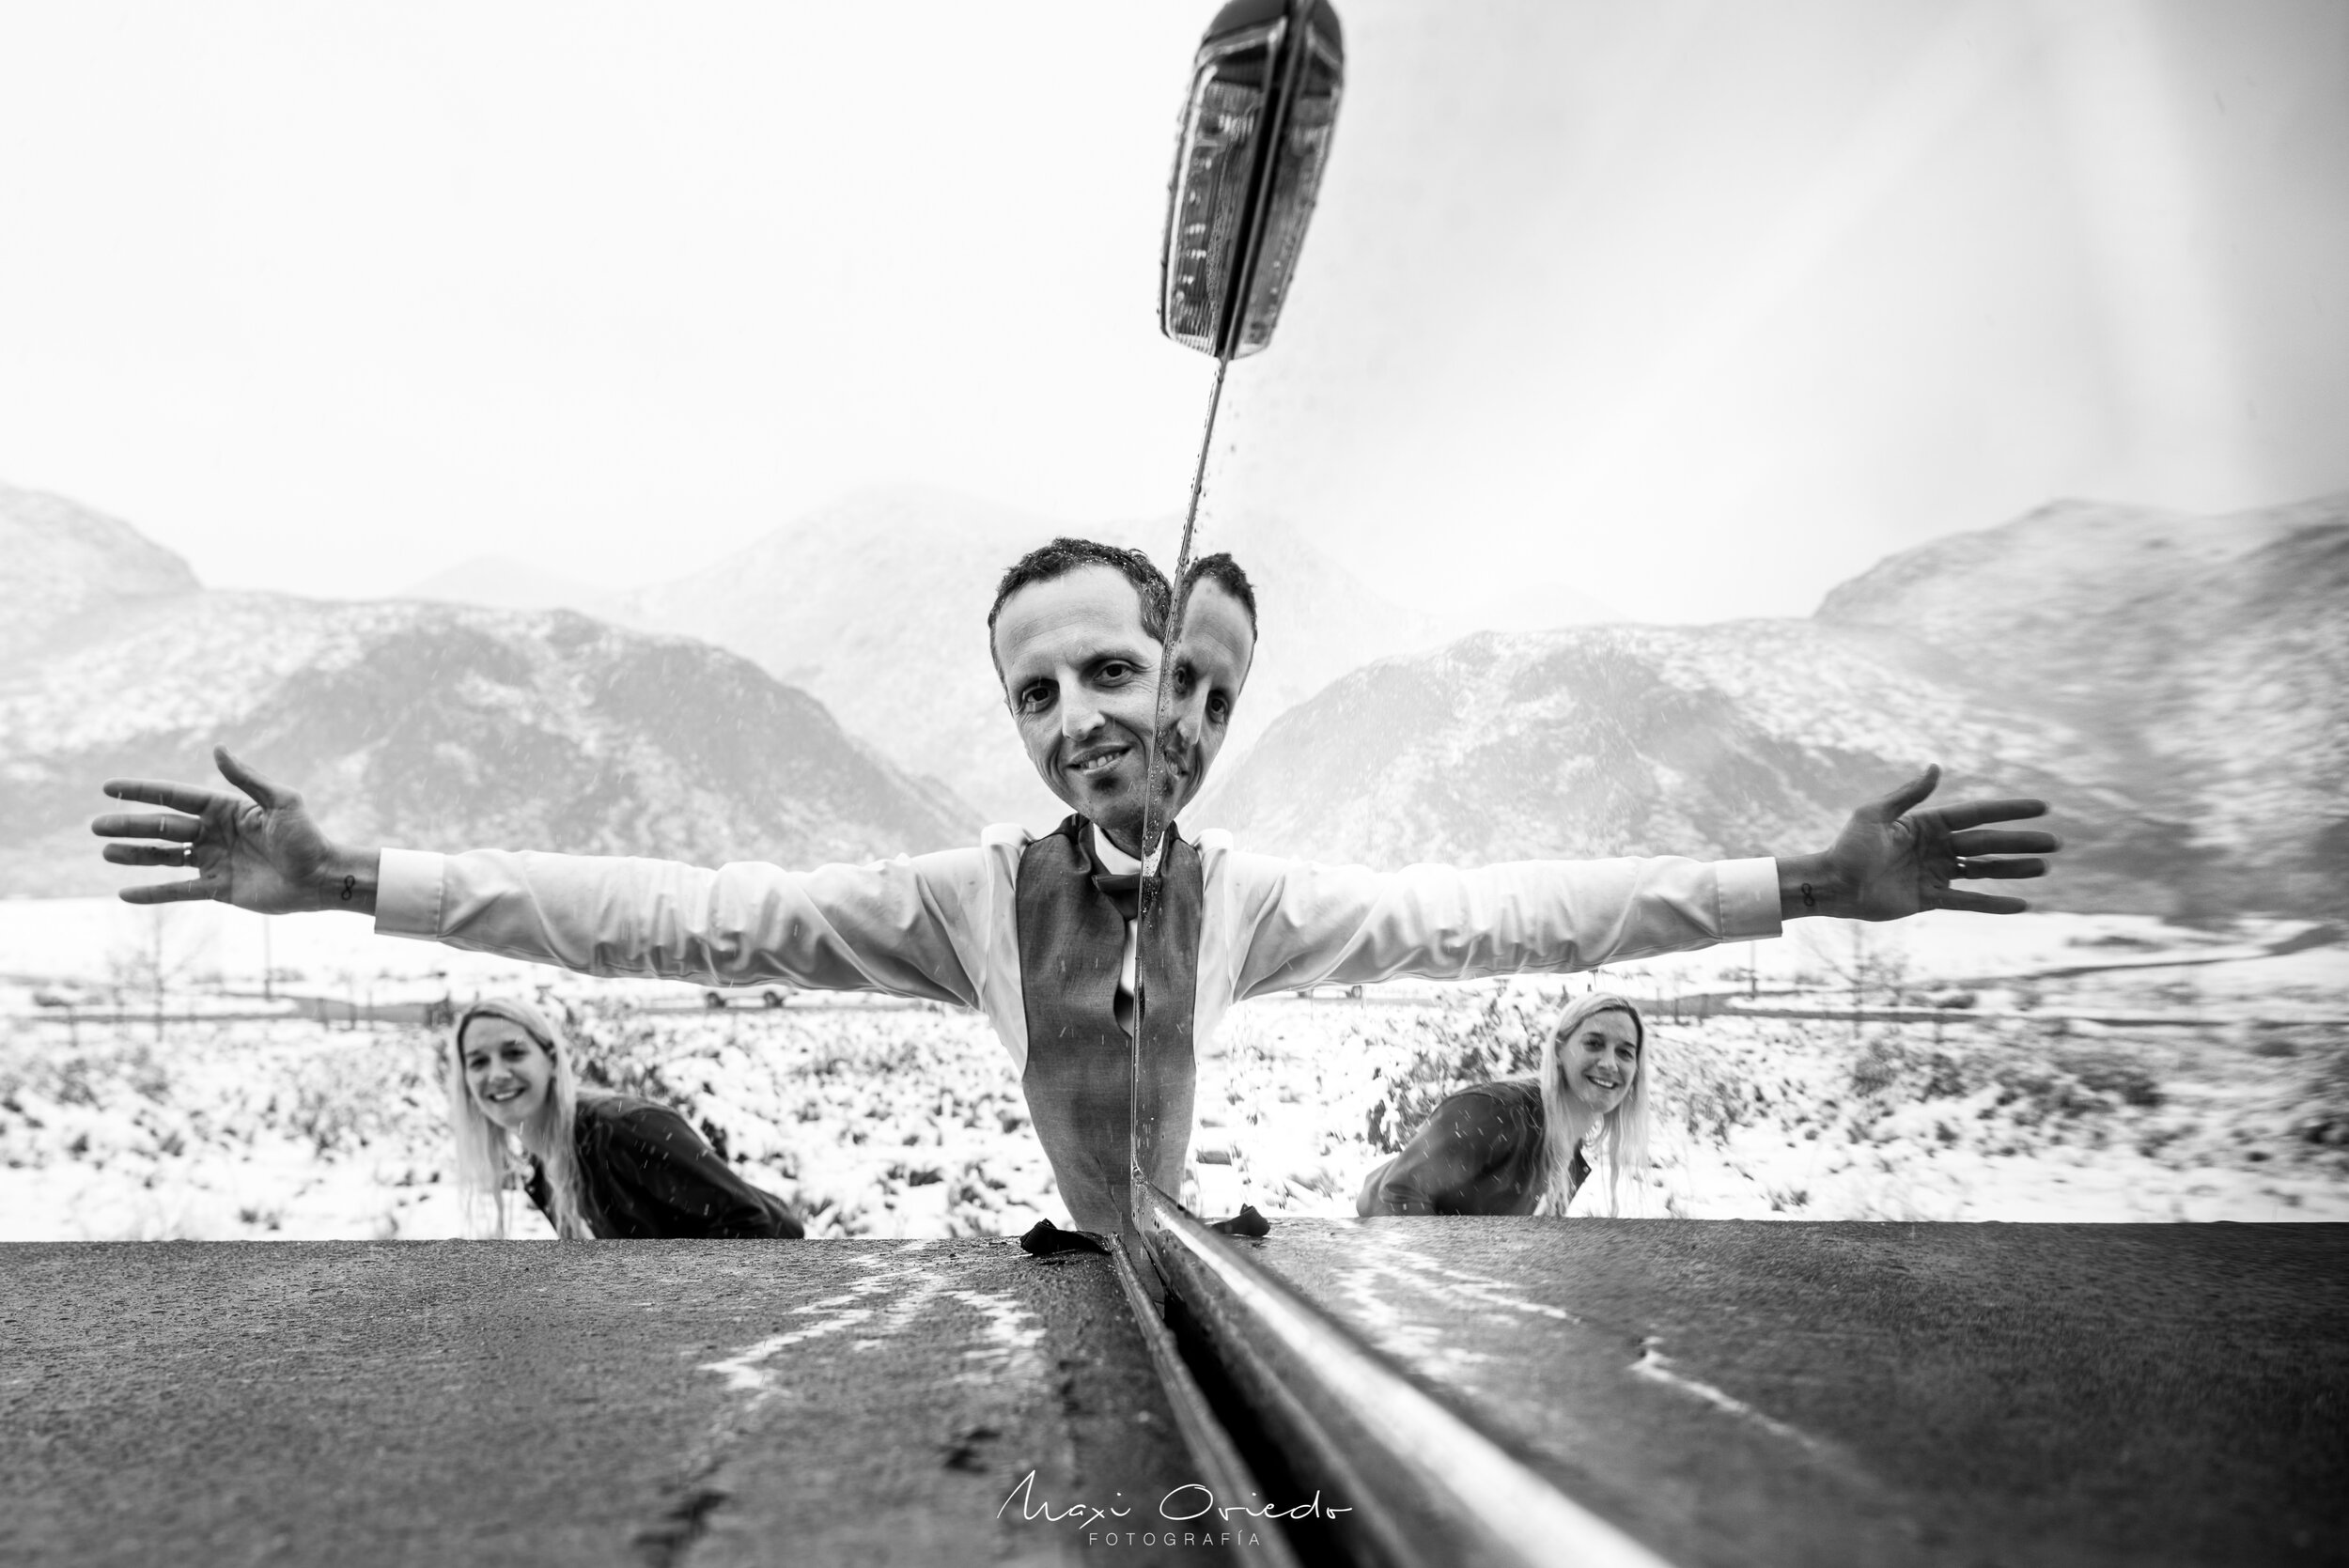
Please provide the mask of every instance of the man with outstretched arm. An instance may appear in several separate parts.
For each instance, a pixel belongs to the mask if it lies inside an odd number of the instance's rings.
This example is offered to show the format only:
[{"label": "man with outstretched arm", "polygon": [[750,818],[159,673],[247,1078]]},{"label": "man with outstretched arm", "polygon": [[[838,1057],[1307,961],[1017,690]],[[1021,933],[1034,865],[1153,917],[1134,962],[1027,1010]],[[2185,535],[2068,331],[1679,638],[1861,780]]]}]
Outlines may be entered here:
[{"label": "man with outstretched arm", "polygon": [[[1937,908],[2015,913],[2023,902],[1952,888],[1952,878],[2040,877],[2054,836],[1990,825],[2044,812],[2038,800],[1991,800],[1921,812],[1937,768],[1858,811],[1831,847],[1806,855],[1707,863],[1672,858],[1511,862],[1470,870],[1423,865],[1388,874],[1237,851],[1223,833],[1143,832],[1163,637],[1174,594],[1140,552],[1063,538],[1007,570],[989,615],[990,648],[1012,718],[1038,774],[1073,814],[1048,835],[998,825],[972,847],[802,872],[744,862],[713,870],[652,860],[474,850],[452,855],[344,846],[328,837],[296,795],[218,751],[221,772],[241,794],[157,781],[110,781],[106,793],[170,814],[114,814],[92,824],[117,864],[192,866],[195,879],[123,890],[132,903],[210,897],[261,913],[342,909],[374,916],[378,930],[605,975],[871,990],[981,1009],[1008,1050],[1069,1212],[1081,1229],[1115,1232],[1128,1209],[1129,1067],[1140,991],[1143,1170],[1166,1191],[1177,1190],[1193,1115],[1194,1048],[1237,1000],[1315,984],[1569,971],[1656,954],[1779,934],[1783,920],[1814,914],[1885,921]],[[1209,557],[1187,579],[1154,824],[1170,824],[1205,781],[1242,689],[1256,642],[1254,595],[1229,557]],[[1151,887],[1153,940],[1134,940],[1142,882]]]}]

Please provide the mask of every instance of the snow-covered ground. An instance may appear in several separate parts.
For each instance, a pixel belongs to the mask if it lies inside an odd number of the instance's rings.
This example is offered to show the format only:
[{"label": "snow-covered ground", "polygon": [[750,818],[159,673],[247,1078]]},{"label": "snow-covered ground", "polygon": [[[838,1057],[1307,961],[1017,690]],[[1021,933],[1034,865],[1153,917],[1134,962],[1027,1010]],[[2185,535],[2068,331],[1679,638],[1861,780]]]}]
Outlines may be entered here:
[{"label": "snow-covered ground", "polygon": [[[2304,928],[2276,922],[2196,931],[2137,917],[2034,915],[2001,921],[1941,915],[1890,928],[1812,922],[1782,939],[1610,970],[1595,982],[1643,1000],[1712,992],[1837,1017],[1651,1017],[1657,1162],[1625,1211],[1697,1217],[2054,1220],[2349,1219],[2349,946],[2255,955]],[[106,900],[0,902],[0,1240],[200,1237],[434,1237],[467,1234],[449,1182],[436,1036],[419,1027],[190,1017],[207,1008],[255,1008],[264,960],[260,921],[211,906],[155,916]],[[797,997],[785,1008],[667,1012],[699,995],[688,986],[589,980],[371,935],[365,921],[326,916],[273,921],[266,950],[279,993],[382,1001],[504,993],[541,995],[574,1017],[584,1054],[610,1081],[677,1104],[758,1182],[797,1203],[817,1234],[1017,1234],[1041,1215],[1066,1221],[1006,1059],[981,1017],[954,1010]],[[1270,1213],[1351,1214],[1354,1192],[1408,1118],[1451,1086],[1523,1069],[1561,996],[1595,983],[1581,977],[1262,999],[1237,1008],[1203,1059],[1190,1199],[1215,1213],[1249,1201]],[[165,975],[163,1021],[92,1021],[88,1007],[150,1008],[156,973]],[[1863,1015],[1895,1008],[1946,1013],[1947,1023],[1888,1023]],[[1604,1182],[1593,1183],[1577,1207],[1605,1212]],[[2089,1015],[2191,1021],[2099,1023]]]}]

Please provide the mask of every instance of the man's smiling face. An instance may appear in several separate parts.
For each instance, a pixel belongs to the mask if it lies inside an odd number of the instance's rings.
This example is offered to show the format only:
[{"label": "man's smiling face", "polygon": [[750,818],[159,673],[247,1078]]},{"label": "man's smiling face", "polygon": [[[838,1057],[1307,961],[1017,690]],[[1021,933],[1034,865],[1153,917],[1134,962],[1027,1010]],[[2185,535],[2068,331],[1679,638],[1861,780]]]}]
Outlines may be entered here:
[{"label": "man's smiling face", "polygon": [[1190,785],[1184,802],[1197,793],[1227,737],[1252,660],[1256,636],[1250,613],[1220,581],[1205,577],[1194,585],[1185,607],[1182,629],[1176,646],[1170,720],[1175,739],[1168,754],[1180,765]]},{"label": "man's smiling face", "polygon": [[[1139,852],[1148,763],[1147,746],[1157,692],[1159,646],[1143,627],[1141,600],[1134,585],[1110,566],[1089,565],[1019,589],[1001,605],[994,629],[994,648],[1009,706],[1031,761],[1052,794],[1099,826],[1129,852]],[[1187,768],[1170,767],[1162,784],[1159,824],[1172,815],[1197,787]]]}]

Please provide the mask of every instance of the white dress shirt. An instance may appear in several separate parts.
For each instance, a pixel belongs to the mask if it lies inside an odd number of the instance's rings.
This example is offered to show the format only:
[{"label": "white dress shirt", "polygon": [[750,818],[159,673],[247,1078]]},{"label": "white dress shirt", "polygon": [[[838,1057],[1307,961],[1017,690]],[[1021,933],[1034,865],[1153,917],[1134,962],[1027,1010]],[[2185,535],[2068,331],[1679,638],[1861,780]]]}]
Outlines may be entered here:
[{"label": "white dress shirt", "polygon": [[[1125,922],[1124,948],[1116,987],[1116,1015],[1131,1035],[1133,1013],[1130,1002],[1138,988],[1139,939],[1137,919]],[[1096,827],[1089,833],[1094,851],[1106,874],[1121,876],[1141,874],[1146,862],[1149,872],[1155,875],[1161,853],[1156,849],[1141,860],[1126,853]]]},{"label": "white dress shirt", "polygon": [[[1028,831],[1005,824],[984,830],[977,846],[801,872],[754,862],[709,869],[654,860],[483,850],[453,854],[383,850],[376,930],[606,976],[656,977],[730,986],[783,981],[807,988],[864,990],[956,1003],[984,1011],[1020,1073],[1028,1053],[1013,890]],[[1234,1001],[1316,984],[1368,984],[1404,976],[1451,980],[1519,972],[1562,973],[1648,955],[1780,934],[1776,862],[1766,859],[1704,862],[1674,858],[1516,862],[1470,870],[1425,864],[1386,873],[1239,852],[1221,831],[1198,835],[1204,885],[1192,1038],[1204,1046]],[[1130,991],[1135,946],[1129,926],[1123,986]],[[1096,835],[1106,865],[1116,851]]]}]

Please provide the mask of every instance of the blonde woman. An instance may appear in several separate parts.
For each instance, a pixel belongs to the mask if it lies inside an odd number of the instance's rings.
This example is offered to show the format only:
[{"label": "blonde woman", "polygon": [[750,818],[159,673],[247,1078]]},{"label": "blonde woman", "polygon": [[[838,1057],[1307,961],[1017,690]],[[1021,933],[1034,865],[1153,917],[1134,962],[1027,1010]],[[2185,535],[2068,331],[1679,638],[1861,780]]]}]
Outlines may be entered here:
[{"label": "blonde woman", "polygon": [[1545,1042],[1539,1080],[1505,1080],[1471,1087],[1447,1097],[1396,1156],[1370,1174],[1357,1201],[1360,1215],[1563,1215],[1592,1170],[1585,1149],[1607,1160],[1610,1213],[1620,1213],[1620,1184],[1627,1172],[1636,1183],[1645,1165],[1649,1089],[1643,1023],[1633,1002],[1613,993],[1590,993],[1570,1003]]},{"label": "blonde woman", "polygon": [[569,1042],[537,1008],[520,1001],[488,1001],[469,1005],[455,1022],[445,1069],[459,1188],[470,1212],[486,1204],[493,1218],[492,1235],[507,1235],[506,1176],[527,1169],[524,1190],[563,1239],[634,1238],[800,1237],[802,1229],[780,1199],[748,1186],[674,1110],[647,1100],[578,1084]]}]

